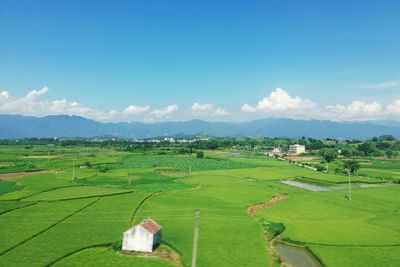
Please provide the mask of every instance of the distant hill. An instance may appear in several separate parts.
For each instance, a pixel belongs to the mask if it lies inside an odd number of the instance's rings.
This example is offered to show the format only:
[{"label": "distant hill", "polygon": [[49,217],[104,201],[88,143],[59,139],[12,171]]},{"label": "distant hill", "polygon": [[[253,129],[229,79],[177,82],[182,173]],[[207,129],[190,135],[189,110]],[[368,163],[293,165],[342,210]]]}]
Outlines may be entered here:
[{"label": "distant hill", "polygon": [[178,135],[189,135],[204,134],[216,136],[270,137],[290,137],[292,138],[304,136],[318,138],[364,139],[385,134],[389,134],[400,138],[400,123],[389,123],[385,121],[357,122],[340,122],[313,120],[271,119],[264,119],[245,122],[211,122],[199,120],[193,120],[178,122],[162,122],[146,124],[137,122],[123,123],[103,123],[76,116],[59,115],[42,117],[43,118],[15,115],[0,115],[0,139],[11,139],[31,137],[81,137],[114,136],[126,138],[142,138],[167,135],[171,136]]}]

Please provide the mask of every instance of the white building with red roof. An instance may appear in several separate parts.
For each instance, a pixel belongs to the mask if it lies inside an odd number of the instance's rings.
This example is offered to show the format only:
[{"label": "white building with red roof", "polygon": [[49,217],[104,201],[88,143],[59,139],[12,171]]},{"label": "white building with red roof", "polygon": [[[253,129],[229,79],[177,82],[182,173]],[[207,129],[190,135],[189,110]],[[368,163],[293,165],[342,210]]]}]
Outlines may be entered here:
[{"label": "white building with red roof", "polygon": [[149,253],[153,252],[154,248],[160,244],[161,238],[161,226],[151,219],[145,219],[141,223],[134,226],[123,233],[123,240],[122,249],[128,251],[149,252]]}]

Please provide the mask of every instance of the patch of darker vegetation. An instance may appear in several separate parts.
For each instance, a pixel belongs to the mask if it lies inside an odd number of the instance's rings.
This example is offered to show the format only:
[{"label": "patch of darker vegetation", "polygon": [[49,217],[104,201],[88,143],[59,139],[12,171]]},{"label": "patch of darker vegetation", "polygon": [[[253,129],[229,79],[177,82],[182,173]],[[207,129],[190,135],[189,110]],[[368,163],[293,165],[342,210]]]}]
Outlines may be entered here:
[{"label": "patch of darker vegetation", "polygon": [[101,176],[101,174],[95,177],[79,179],[78,183],[84,185],[96,186],[111,187],[133,189],[136,191],[146,191],[150,192],[166,190],[173,190],[191,188],[195,186],[195,185],[186,184],[180,181],[182,178],[173,177],[164,175],[157,171],[152,172],[142,173],[136,174],[134,178],[124,177],[119,177]]},{"label": "patch of darker vegetation", "polygon": [[122,240],[118,240],[120,241],[117,241],[111,244],[111,248],[115,251],[119,251],[122,250]]},{"label": "patch of darker vegetation", "polygon": [[15,181],[0,181],[0,195],[1,195],[15,191],[18,191],[23,189],[25,187],[22,185],[17,185]]},{"label": "patch of darker vegetation", "polygon": [[100,164],[95,167],[98,168],[108,168],[112,169],[129,168],[172,168],[180,170],[186,172],[194,171],[211,170],[228,169],[245,168],[254,167],[254,165],[242,162],[235,161],[219,158],[212,158],[208,157],[202,158],[198,158],[195,156],[181,156],[159,155],[137,155],[124,158],[120,163],[108,164]]},{"label": "patch of darker vegetation", "polygon": [[19,209],[31,206],[37,204],[37,202],[26,202],[13,200],[7,201],[2,200],[1,202],[0,209],[0,215],[3,215],[9,212]]},{"label": "patch of darker vegetation", "polygon": [[266,230],[267,230],[269,238],[271,239],[283,233],[285,229],[285,227],[283,223],[275,222],[264,222],[263,225]]},{"label": "patch of darker vegetation", "polygon": [[35,165],[29,162],[20,162],[19,161],[7,166],[0,166],[0,173],[5,173],[24,172],[33,172],[41,170],[40,168],[39,168]]}]

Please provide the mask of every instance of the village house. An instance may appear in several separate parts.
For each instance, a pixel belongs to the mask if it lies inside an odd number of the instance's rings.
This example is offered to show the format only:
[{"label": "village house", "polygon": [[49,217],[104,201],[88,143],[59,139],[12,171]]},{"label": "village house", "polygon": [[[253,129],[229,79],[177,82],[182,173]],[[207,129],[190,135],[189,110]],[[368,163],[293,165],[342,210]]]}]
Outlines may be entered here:
[{"label": "village house", "polygon": [[294,155],[298,155],[306,152],[305,147],[304,145],[294,144],[295,145],[290,145],[289,148],[289,154]]},{"label": "village house", "polygon": [[151,219],[145,219],[141,223],[134,226],[129,229],[123,233],[123,240],[122,249],[127,251],[131,251],[146,252],[150,253],[160,244],[161,240],[161,226]]},{"label": "village house", "polygon": [[272,156],[270,157],[277,155],[277,156],[281,156],[283,153],[282,154],[282,149],[280,147],[277,147],[273,148],[271,151],[264,153],[268,156]]}]

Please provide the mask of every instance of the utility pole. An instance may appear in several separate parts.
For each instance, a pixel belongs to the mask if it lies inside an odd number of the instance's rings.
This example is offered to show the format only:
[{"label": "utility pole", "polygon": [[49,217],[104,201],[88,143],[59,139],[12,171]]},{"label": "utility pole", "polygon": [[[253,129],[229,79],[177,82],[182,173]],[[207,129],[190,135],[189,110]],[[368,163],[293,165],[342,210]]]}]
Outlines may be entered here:
[{"label": "utility pole", "polygon": [[74,158],[73,163],[72,178],[73,183],[75,179],[75,160]]},{"label": "utility pole", "polygon": [[200,215],[200,211],[198,210],[196,210],[195,215],[195,225],[194,234],[193,245],[192,258],[192,262],[191,267],[196,267],[197,253],[198,242],[199,232]]},{"label": "utility pole", "polygon": [[115,138],[111,139],[113,140],[113,159],[115,156],[115,143],[116,139]]},{"label": "utility pole", "polygon": [[351,194],[351,173],[349,169],[348,172],[348,199],[350,200],[352,199]]}]

